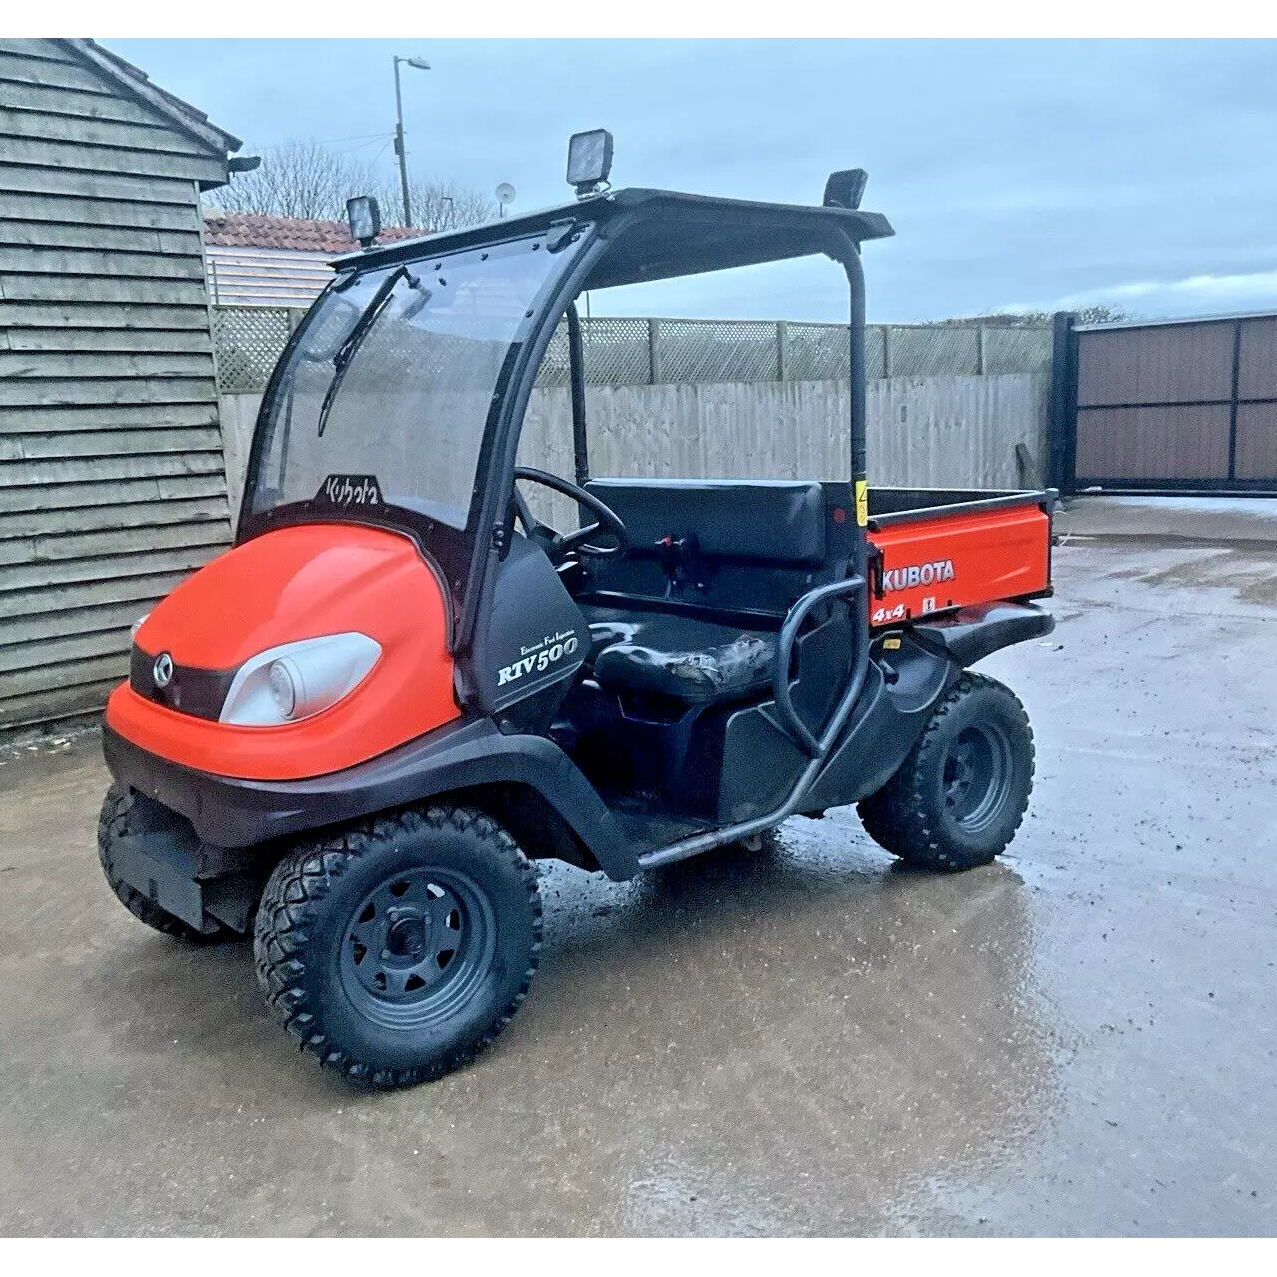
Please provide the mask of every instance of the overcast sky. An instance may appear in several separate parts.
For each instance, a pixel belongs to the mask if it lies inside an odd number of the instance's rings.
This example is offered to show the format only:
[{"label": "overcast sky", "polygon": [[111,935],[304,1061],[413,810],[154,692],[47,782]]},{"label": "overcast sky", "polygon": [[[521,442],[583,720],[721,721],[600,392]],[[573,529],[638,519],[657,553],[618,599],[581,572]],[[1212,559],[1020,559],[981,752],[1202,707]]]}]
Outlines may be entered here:
[{"label": "overcast sky", "polygon": [[[336,144],[390,169],[394,114],[391,54],[425,56],[434,69],[403,72],[408,149],[414,169],[489,191],[501,180],[515,184],[517,211],[563,201],[565,139],[575,130],[606,126],[616,135],[613,183],[797,202],[817,202],[830,169],[863,165],[871,175],[864,205],[887,214],[898,235],[865,247],[871,321],[911,321],[1025,306],[1048,308],[1105,302],[1146,317],[1277,307],[1277,42],[636,41],[118,40],[105,43],[260,153],[290,138],[353,139]],[[695,281],[648,285],[610,307],[595,293],[594,308],[660,314],[841,319],[845,300],[829,263],[794,263]]]}]

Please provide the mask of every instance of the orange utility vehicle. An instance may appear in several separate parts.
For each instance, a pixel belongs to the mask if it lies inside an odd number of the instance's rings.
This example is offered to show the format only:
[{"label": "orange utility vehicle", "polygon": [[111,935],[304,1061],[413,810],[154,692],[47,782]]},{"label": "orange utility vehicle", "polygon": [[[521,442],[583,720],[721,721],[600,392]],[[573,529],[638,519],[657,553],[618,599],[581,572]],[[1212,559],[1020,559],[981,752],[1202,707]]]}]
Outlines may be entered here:
[{"label": "orange utility vehicle", "polygon": [[[730,843],[748,847],[789,817],[856,803],[872,837],[907,863],[943,871],[985,863],[1006,848],[1027,807],[1033,768],[1032,732],[1014,694],[968,668],[995,649],[1050,632],[1052,618],[1029,601],[1050,593],[1050,494],[866,489],[862,243],[892,234],[884,217],[859,209],[863,171],[832,175],[822,206],[772,205],[651,190],[605,190],[612,140],[602,131],[572,138],[568,175],[579,198],[563,207],[381,247],[374,203],[351,201],[352,231],[366,249],[336,261],[334,278],[292,337],[261,404],[235,546],[176,588],[136,628],[130,678],[109,697],[103,738],[113,783],[100,818],[99,853],[111,889],[147,925],[189,938],[253,932],[257,975],[275,1016],[322,1063],[377,1086],[412,1084],[459,1064],[491,1040],[523,1000],[537,963],[543,925],[534,860],[552,857],[620,879]],[[681,480],[590,478],[582,333],[574,301],[584,291],[822,253],[842,265],[850,288],[849,417],[828,427],[847,436],[847,478]],[[538,369],[561,321],[568,335],[575,476],[516,465],[521,426]],[[582,513],[559,531],[537,517],[519,485],[547,488]]]}]

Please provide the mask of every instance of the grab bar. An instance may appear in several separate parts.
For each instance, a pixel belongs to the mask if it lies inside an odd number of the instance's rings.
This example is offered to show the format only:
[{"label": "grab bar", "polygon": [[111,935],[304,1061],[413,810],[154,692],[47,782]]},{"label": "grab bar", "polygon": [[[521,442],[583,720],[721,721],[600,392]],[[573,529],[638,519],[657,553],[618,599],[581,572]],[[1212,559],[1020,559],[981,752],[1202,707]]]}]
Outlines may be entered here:
[{"label": "grab bar", "polygon": [[[780,725],[811,759],[819,758],[827,751],[831,741],[818,739],[801,719],[793,706],[789,678],[792,656],[799,629],[809,613],[816,605],[832,597],[864,591],[866,583],[862,576],[853,576],[815,588],[798,600],[789,611],[779,633],[773,673],[773,698],[781,721]],[[855,627],[857,649],[864,645],[863,624]],[[857,670],[866,653],[858,650],[852,669]]]}]

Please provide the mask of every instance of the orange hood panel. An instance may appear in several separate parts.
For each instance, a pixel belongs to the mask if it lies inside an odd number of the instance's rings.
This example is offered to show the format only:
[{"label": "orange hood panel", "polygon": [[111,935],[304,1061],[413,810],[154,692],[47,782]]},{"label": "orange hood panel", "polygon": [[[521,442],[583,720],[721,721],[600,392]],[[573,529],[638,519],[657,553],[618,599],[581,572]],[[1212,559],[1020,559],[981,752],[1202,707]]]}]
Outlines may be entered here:
[{"label": "orange hood panel", "polygon": [[234,726],[184,714],[137,695],[126,682],[114,691],[107,704],[107,723],[127,739],[170,760],[211,773],[248,779],[285,780],[320,775],[358,764],[460,716],[453,691],[453,663],[447,651],[447,607],[437,578],[408,537],[360,526],[328,523],[281,529],[250,540],[208,563],[157,605],[139,629],[134,642],[147,653],[168,652],[177,665],[230,672],[259,652],[288,642],[349,631],[367,634],[383,648],[380,659],[361,683],[332,707],[299,722],[267,727]]}]

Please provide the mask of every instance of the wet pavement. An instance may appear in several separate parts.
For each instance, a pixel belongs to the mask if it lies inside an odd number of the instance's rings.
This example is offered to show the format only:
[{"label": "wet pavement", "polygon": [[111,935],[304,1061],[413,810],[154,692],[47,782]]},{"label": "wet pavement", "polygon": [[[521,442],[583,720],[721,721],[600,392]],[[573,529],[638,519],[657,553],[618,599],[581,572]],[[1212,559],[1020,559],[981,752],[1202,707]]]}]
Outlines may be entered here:
[{"label": "wet pavement", "polygon": [[548,934],[541,971],[523,1011],[490,1052],[465,1071],[415,1091],[368,1095],[322,1073],[264,1016],[246,943],[197,950],[150,933],[119,907],[98,876],[92,833],[105,778],[93,740],[0,764],[0,1233],[1273,1234],[1277,1218],[1277,551],[1072,543],[1056,552],[1056,634],[982,663],[1021,694],[1036,728],[1039,779],[1028,819],[1003,862],[956,877],[902,873],[864,836],[852,811],[790,822],[762,853],[720,852],[619,886],[557,865],[544,874]]}]

